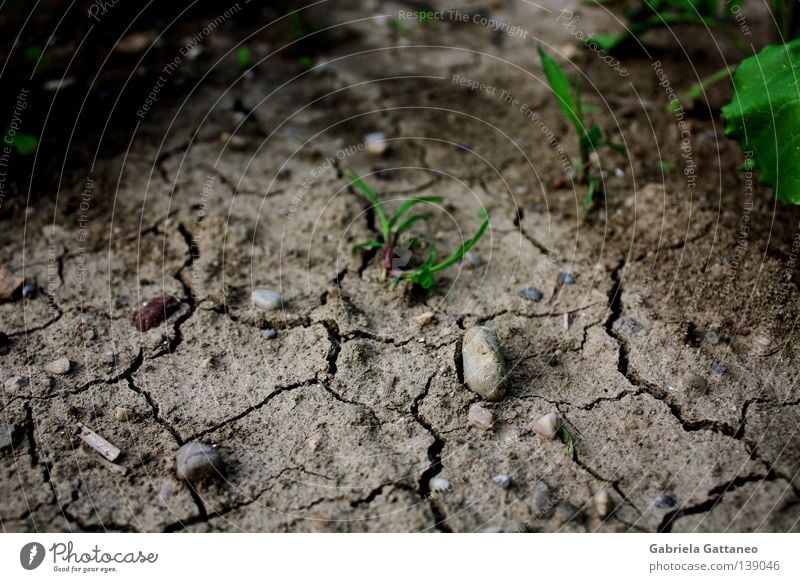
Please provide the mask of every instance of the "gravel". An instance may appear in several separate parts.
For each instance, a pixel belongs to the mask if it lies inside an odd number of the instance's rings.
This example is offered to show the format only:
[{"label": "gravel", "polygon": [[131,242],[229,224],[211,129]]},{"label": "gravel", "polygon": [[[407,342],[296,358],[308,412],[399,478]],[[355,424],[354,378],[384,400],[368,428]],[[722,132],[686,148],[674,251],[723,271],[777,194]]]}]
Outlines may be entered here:
[{"label": "gravel", "polygon": [[512,476],[505,474],[498,474],[492,477],[493,483],[502,489],[506,490],[510,488],[512,484]]},{"label": "gravel", "polygon": [[540,301],[543,297],[543,293],[534,287],[527,287],[527,288],[520,290],[518,294],[521,297],[528,300],[536,302]]},{"label": "gravel", "polygon": [[64,375],[68,374],[71,368],[71,363],[69,359],[65,357],[61,357],[44,365],[44,370],[49,374],[60,375]]},{"label": "gravel", "polygon": [[178,476],[189,481],[193,481],[221,474],[222,466],[221,456],[215,447],[196,441],[190,441],[182,446],[176,453],[176,458],[177,472]]},{"label": "gravel", "polygon": [[555,413],[548,413],[537,420],[533,425],[533,430],[539,435],[551,440],[554,440],[562,424],[561,418]]},{"label": "gravel", "polygon": [[278,292],[267,289],[257,289],[252,292],[251,297],[252,302],[256,308],[267,311],[273,311],[281,309],[284,305],[284,297]]},{"label": "gravel", "polygon": [[475,403],[470,406],[468,414],[468,421],[470,425],[481,430],[488,430],[492,428],[496,421],[496,415],[490,410],[476,403]]},{"label": "gravel", "polygon": [[637,320],[631,317],[625,316],[615,321],[613,325],[614,330],[619,334],[628,335],[640,332],[643,328],[643,325]]}]

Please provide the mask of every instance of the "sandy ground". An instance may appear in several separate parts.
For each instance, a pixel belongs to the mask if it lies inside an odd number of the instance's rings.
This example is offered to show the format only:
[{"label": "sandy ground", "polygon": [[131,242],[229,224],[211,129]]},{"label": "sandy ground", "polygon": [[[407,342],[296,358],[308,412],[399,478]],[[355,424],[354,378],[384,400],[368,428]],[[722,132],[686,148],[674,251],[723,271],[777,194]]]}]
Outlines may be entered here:
[{"label": "sandy ground", "polygon": [[[665,78],[676,91],[718,68],[727,50],[695,31],[648,36],[651,54],[624,55],[627,78],[588,51],[569,51],[575,33],[559,19],[560,3],[492,2],[488,14],[525,31],[492,33],[479,23],[392,21],[409,4],[334,2],[311,13],[317,27],[333,27],[311,70],[274,40],[274,28],[260,30],[248,41],[257,70],[243,77],[222,28],[204,39],[200,70],[180,100],[156,101],[129,139],[128,149],[65,172],[60,185],[1,217],[0,264],[36,283],[36,294],[0,304],[2,399],[0,518],[4,531],[796,531],[800,529],[800,392],[796,383],[798,209],[780,207],[740,169],[744,157],[702,102],[681,120],[666,110]],[[478,228],[481,207],[491,209],[491,228],[475,249],[481,265],[459,264],[441,273],[437,294],[419,298],[389,287],[376,256],[351,253],[352,244],[376,237],[375,215],[341,175],[348,167],[363,175],[390,207],[415,194],[446,196],[426,232],[444,253]],[[599,153],[607,195],[584,220],[580,211],[581,189],[563,183],[562,157],[544,135],[550,130],[570,157],[576,155],[576,138],[559,114],[533,51],[539,41],[581,75],[591,118],[628,151]],[[477,323],[496,330],[509,370],[509,394],[491,407],[499,418],[493,430],[481,431],[467,424],[468,407],[481,399],[464,386],[460,353],[464,331]],[[191,439],[219,447],[226,474],[189,485],[175,474],[175,452]],[[130,321],[141,304],[166,293],[181,303],[165,323],[141,334]],[[123,451],[113,467],[78,439],[77,423],[84,423]],[[561,415],[575,441],[546,440],[532,431],[533,422],[549,411]],[[254,308],[249,293],[261,287],[283,292],[285,308],[271,312]],[[612,24],[608,14],[572,3],[584,33]],[[383,156],[364,151],[364,135],[382,131],[389,145]],[[72,363],[66,375],[48,372],[48,364],[65,356]],[[706,99],[716,109],[729,95],[723,85]],[[539,303],[518,296],[529,285],[542,290]],[[498,474],[512,477],[508,489],[492,482]],[[487,84],[469,91],[458,78]],[[428,311],[435,317],[427,326],[415,319]],[[570,273],[576,284],[563,284],[558,273]]]}]

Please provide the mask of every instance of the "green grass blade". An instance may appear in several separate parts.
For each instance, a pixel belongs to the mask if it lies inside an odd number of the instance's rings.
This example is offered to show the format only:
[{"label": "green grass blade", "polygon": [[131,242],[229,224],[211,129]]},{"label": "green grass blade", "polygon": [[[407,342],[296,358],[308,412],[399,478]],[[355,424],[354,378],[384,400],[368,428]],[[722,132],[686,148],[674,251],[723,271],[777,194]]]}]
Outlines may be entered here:
[{"label": "green grass blade", "polygon": [[389,221],[384,210],[381,202],[372,189],[368,186],[351,170],[346,170],[345,175],[368,199],[372,203],[378,217],[384,242],[388,242],[391,228],[390,229]]},{"label": "green grass blade", "polygon": [[556,96],[559,107],[564,115],[571,123],[575,128],[579,136],[584,135],[583,125],[579,117],[580,108],[575,102],[572,92],[572,87],[566,74],[563,68],[542,49],[539,45],[537,49],[542,63],[545,75],[552,90]]},{"label": "green grass blade", "polygon": [[410,228],[413,224],[419,221],[426,221],[430,219],[430,215],[423,215],[419,214],[417,215],[413,215],[401,223],[396,229],[394,235],[396,239],[404,232]]},{"label": "green grass blade", "polygon": [[481,239],[489,225],[489,220],[487,217],[481,225],[473,237],[463,243],[460,248],[451,255],[444,261],[430,268],[431,273],[439,271],[453,264],[459,260]]},{"label": "green grass blade", "polygon": [[425,202],[436,203],[440,204],[444,202],[444,198],[439,196],[429,196],[425,197],[421,197],[407,200],[398,208],[389,221],[390,228],[395,226],[395,225],[403,215],[416,205]]},{"label": "green grass blade", "polygon": [[361,243],[360,243],[353,246],[352,251],[354,253],[358,252],[359,250],[376,248],[380,248],[384,247],[385,243],[376,240],[373,240]]}]

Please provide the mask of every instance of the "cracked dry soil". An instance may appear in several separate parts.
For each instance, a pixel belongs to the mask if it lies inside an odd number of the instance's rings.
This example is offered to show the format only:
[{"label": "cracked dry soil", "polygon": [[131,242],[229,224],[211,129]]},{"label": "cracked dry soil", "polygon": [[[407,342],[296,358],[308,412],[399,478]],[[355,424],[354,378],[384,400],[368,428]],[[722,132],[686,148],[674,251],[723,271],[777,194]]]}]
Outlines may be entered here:
[{"label": "cracked dry soil", "polygon": [[[775,205],[769,190],[756,187],[745,251],[740,248],[742,201],[741,153],[722,136],[718,117],[691,113],[693,154],[702,172],[690,197],[681,170],[661,172],[653,143],[662,157],[680,163],[680,137],[646,57],[629,57],[630,85],[587,52],[573,59],[595,85],[586,97],[600,109],[597,120],[626,143],[630,156],[604,155],[599,162],[608,171],[603,216],[580,217],[580,191],[552,186],[563,168],[537,127],[495,97],[455,85],[454,74],[508,89],[542,115],[570,153],[576,146],[543,81],[530,38],[508,37],[498,46],[489,31],[470,26],[409,25],[401,39],[354,2],[338,2],[335,11],[310,13],[333,28],[321,72],[308,72],[280,51],[245,79],[233,67],[218,67],[184,100],[160,102],[136,131],[128,150],[74,170],[56,190],[1,218],[1,263],[40,285],[38,295],[0,304],[1,329],[10,337],[0,356],[3,379],[23,375],[30,383],[2,393],[2,421],[16,427],[0,454],[0,520],[4,531],[799,531],[800,459],[796,274],[791,257],[800,211]],[[430,230],[440,249],[454,248],[478,226],[477,210],[491,206],[491,229],[474,251],[483,259],[478,269],[459,265],[441,274],[438,294],[419,300],[389,289],[377,257],[351,254],[352,244],[375,237],[375,215],[341,177],[345,167],[366,175],[385,201],[421,194],[447,197]],[[467,410],[480,399],[462,384],[460,350],[464,330],[478,323],[496,330],[510,370],[509,394],[491,407],[499,418],[493,430],[482,432],[467,424]],[[226,466],[225,478],[186,484],[175,475],[175,451],[193,438],[219,447]],[[514,2],[492,11],[554,47],[572,38],[554,20],[558,4],[550,1],[551,14]],[[178,298],[181,306],[164,324],[140,334],[130,320],[143,301],[166,293]],[[76,423],[83,422],[123,450],[115,472],[77,439]],[[535,435],[531,423],[547,412],[558,412],[574,435],[574,450]],[[278,289],[287,299],[283,311],[254,310],[248,296],[255,287]],[[382,158],[352,147],[376,130],[392,141]],[[666,53],[659,58],[676,86],[689,85],[685,61]],[[43,365],[65,355],[73,364],[67,375],[48,376]],[[591,499],[601,490],[610,494],[612,510],[602,516]],[[79,209],[87,175],[95,182],[88,212]],[[543,291],[541,302],[526,301],[517,292],[530,284]],[[405,4],[378,2],[374,13],[396,14]],[[498,473],[513,477],[508,490],[491,482]],[[695,54],[710,50],[711,43],[692,38]],[[431,310],[436,319],[422,327],[414,318]],[[235,146],[219,138],[227,131],[243,137]],[[574,286],[559,282],[559,272],[574,274]],[[431,486],[434,477],[447,478],[447,489]],[[119,406],[131,412],[123,422],[114,415]],[[270,341],[261,334],[268,327],[279,333]],[[77,238],[82,212],[87,231]]]}]

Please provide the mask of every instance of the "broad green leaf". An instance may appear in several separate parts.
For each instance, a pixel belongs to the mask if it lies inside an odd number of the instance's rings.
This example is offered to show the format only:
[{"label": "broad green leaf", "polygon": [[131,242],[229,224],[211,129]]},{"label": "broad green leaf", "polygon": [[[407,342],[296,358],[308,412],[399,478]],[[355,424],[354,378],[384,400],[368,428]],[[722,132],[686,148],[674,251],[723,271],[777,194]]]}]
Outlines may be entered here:
[{"label": "broad green leaf", "polygon": [[584,131],[579,115],[579,106],[575,101],[572,94],[572,87],[564,70],[558,63],[545,53],[540,45],[537,50],[541,60],[545,75],[552,90],[556,96],[559,107],[566,118],[572,123],[579,135],[583,135]]},{"label": "broad green leaf", "polygon": [[722,112],[725,122],[725,133],[738,141],[746,155],[752,152],[753,166],[760,170],[760,182],[774,188],[778,202],[800,204],[800,38],[783,45],[767,46],[759,53],[742,61],[733,77],[734,94],[731,102],[722,108]]}]

